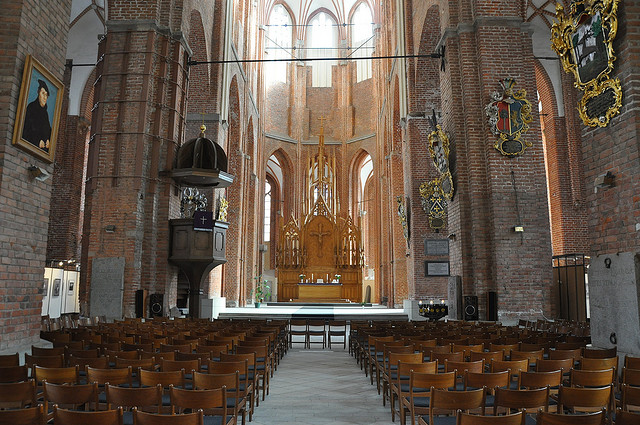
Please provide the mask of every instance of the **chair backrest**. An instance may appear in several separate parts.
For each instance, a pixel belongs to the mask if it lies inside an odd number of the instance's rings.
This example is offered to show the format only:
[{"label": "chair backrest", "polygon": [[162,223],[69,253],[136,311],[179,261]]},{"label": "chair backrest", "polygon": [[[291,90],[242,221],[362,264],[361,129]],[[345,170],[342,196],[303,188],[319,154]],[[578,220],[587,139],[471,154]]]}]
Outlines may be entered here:
[{"label": "chair backrest", "polygon": [[[606,418],[604,411],[594,412],[595,413],[568,415],[545,412],[538,412],[536,419],[536,424],[539,425],[604,425]],[[618,425],[617,421],[615,425]]]},{"label": "chair backrest", "polygon": [[536,367],[536,372],[546,372],[551,371],[562,370],[564,374],[574,367],[574,360],[571,358],[567,358],[565,359],[547,359],[537,360]]},{"label": "chair backrest", "polygon": [[483,352],[479,352],[471,351],[469,356],[471,361],[484,360],[487,365],[491,363],[494,360],[498,360],[502,361],[504,358],[504,351],[500,350],[499,351]]},{"label": "chair backrest", "polygon": [[476,373],[484,373],[484,360],[481,360],[469,362],[461,361],[463,362],[455,361],[450,361],[445,359],[444,364],[445,372],[450,372],[456,370],[459,376],[462,376],[466,371]]},{"label": "chair backrest", "polygon": [[54,356],[65,355],[65,347],[55,347],[49,348],[39,347],[32,345],[31,350],[31,355],[41,357]]},{"label": "chair backrest", "polygon": [[18,409],[0,410],[0,424],[15,425],[42,425],[45,423],[45,419],[42,404],[34,407],[22,409]]},{"label": "chair backrest", "polygon": [[212,414],[221,416],[226,419],[221,423],[225,424],[228,413],[227,410],[227,400],[226,387],[213,389],[193,390],[179,389],[171,386],[169,391],[171,403],[172,414],[183,413],[186,409],[193,410],[202,409],[207,415]]},{"label": "chair backrest", "polygon": [[616,410],[615,425],[636,425],[640,424],[640,413],[630,412],[620,410]]},{"label": "chair backrest", "polygon": [[111,385],[106,386],[106,394],[107,408],[112,409],[117,407],[130,408],[136,407],[140,409],[144,408],[152,410],[160,414],[162,405],[162,385],[158,385],[147,387],[136,387],[130,388]]},{"label": "chair backrest", "polygon": [[31,376],[34,376],[34,366],[38,365],[38,366],[54,368],[61,368],[65,366],[64,361],[64,355],[48,356],[36,356],[25,353],[25,364],[31,371]]},{"label": "chair backrest", "polygon": [[509,386],[511,376],[509,370],[504,371],[489,373],[466,372],[464,376],[464,389],[475,388],[480,388],[484,387],[492,390],[498,387],[503,387],[505,388]]},{"label": "chair backrest", "polygon": [[161,353],[164,352],[170,352],[177,351],[188,352],[186,353],[192,352],[192,346],[189,342],[189,344],[183,344],[179,345],[175,344],[160,344],[159,350]]},{"label": "chair backrest", "polygon": [[127,351],[117,350],[105,350],[105,355],[109,357],[111,361],[115,362],[115,358],[125,359],[129,359],[134,360],[139,359],[139,354],[138,350]]},{"label": "chair backrest", "polygon": [[95,382],[99,385],[104,385],[107,383],[114,385],[120,385],[127,384],[130,388],[132,385],[132,369],[130,365],[129,367],[111,369],[107,368],[98,368],[88,367],[86,368],[87,378],[86,378],[89,383]]},{"label": "chair backrest", "polygon": [[184,388],[185,386],[185,373],[184,369],[172,371],[163,371],[163,372],[140,369],[138,369],[138,373],[140,384],[143,386],[151,386],[160,385],[164,388],[168,388],[172,385]]},{"label": "chair backrest", "polygon": [[74,410],[77,410],[80,405],[84,405],[89,408],[94,410],[98,410],[98,384],[94,382],[95,383],[76,385],[55,384],[44,381],[43,386],[43,395],[45,411],[49,412],[49,405],[57,405],[62,406],[71,405]]},{"label": "chair backrest", "polygon": [[537,364],[537,361],[544,359],[544,351],[545,350],[541,349],[536,351],[527,351],[511,350],[511,360],[515,360],[528,359],[530,365]]},{"label": "chair backrest", "polygon": [[220,358],[220,362],[246,360],[250,369],[256,364],[256,356],[254,352],[249,353],[235,354],[221,353]]},{"label": "chair backrest", "polygon": [[99,411],[86,411],[66,410],[54,405],[53,408],[53,420],[56,425],[82,425],[86,424],[97,425],[123,425],[123,408],[118,408],[113,410]]},{"label": "chair backrest", "polygon": [[605,358],[588,358],[582,357],[580,360],[580,369],[585,370],[602,370],[612,368],[617,371],[618,365],[618,357],[617,357]]},{"label": "chair backrest", "polygon": [[0,383],[0,409],[5,408],[19,408],[34,407],[37,401],[36,394],[36,387],[34,379],[30,379],[22,382],[4,383]]},{"label": "chair backrest", "polygon": [[558,411],[569,410],[573,412],[587,412],[595,410],[606,409],[610,408],[613,392],[613,385],[605,387],[594,388],[572,387],[560,386],[558,394]]},{"label": "chair backrest", "polygon": [[66,367],[47,367],[35,366],[34,371],[34,377],[37,384],[45,380],[51,383],[64,384],[62,383],[73,384],[77,384],[79,380],[79,371],[78,366]]},{"label": "chair backrest", "polygon": [[525,416],[523,412],[517,412],[512,414],[497,416],[486,416],[466,413],[459,410],[456,425],[525,425]]},{"label": "chair backrest", "polygon": [[598,370],[583,370],[571,369],[570,378],[570,386],[591,387],[600,387],[609,385],[614,383],[614,368]]},{"label": "chair backrest", "polygon": [[19,366],[20,364],[20,358],[18,353],[13,353],[15,354],[4,355],[0,355],[0,368],[6,367],[10,367]]},{"label": "chair backrest", "polygon": [[554,370],[556,371],[542,372],[532,372],[524,371],[520,372],[518,384],[518,388],[524,388],[528,389],[548,387],[557,387],[561,384],[562,378],[562,370]]},{"label": "chair backrest", "polygon": [[514,390],[506,388],[497,388],[495,394],[493,414],[496,415],[500,407],[504,407],[508,410],[508,414],[512,410],[528,410],[526,411],[539,410],[548,411],[549,401],[549,388],[547,387],[542,388],[523,390]]},{"label": "chair backrest", "polygon": [[192,413],[187,413],[179,415],[167,415],[148,413],[135,409],[133,411],[133,419],[135,425],[203,425],[203,414],[202,410]]},{"label": "chair backrest", "polygon": [[505,344],[491,343],[489,347],[489,351],[497,351],[502,350],[504,353],[505,357],[506,357],[510,356],[511,352],[511,351],[520,349],[519,348],[519,344],[518,343],[512,344]]},{"label": "chair backrest", "polygon": [[432,387],[439,389],[446,389],[455,387],[456,377],[454,372],[436,373],[420,373],[412,370],[410,374],[409,387],[410,398],[419,397],[426,397],[429,393],[429,389]]},{"label": "chair backrest", "polygon": [[528,359],[522,359],[520,360],[505,360],[501,361],[495,360],[491,362],[491,372],[497,372],[506,370],[510,370],[512,377],[519,374],[522,371],[528,371],[529,361]]},{"label": "chair backrest", "polygon": [[134,370],[140,369],[147,370],[156,370],[156,365],[155,358],[135,359],[125,359],[117,357],[115,359],[115,368],[121,368],[130,367]]},{"label": "chair backrest", "polygon": [[448,413],[460,411],[466,411],[481,408],[484,414],[485,398],[486,393],[483,388],[472,390],[454,391],[450,391],[446,389],[439,389],[431,387],[430,391],[429,414],[429,424],[434,425],[438,423],[434,421],[434,415],[441,413]]},{"label": "chair backrest", "polygon": [[191,373],[192,370],[196,371],[200,371],[201,363],[199,358],[188,360],[167,360],[161,357],[160,362],[160,371],[166,372],[171,371],[176,371],[183,370],[187,373]]},{"label": "chair backrest", "polygon": [[582,356],[582,348],[566,349],[555,349],[551,349],[548,354],[550,360],[559,359],[572,359],[577,362]]},{"label": "chair backrest", "polygon": [[0,383],[7,383],[25,381],[28,379],[28,369],[26,364],[21,366],[0,367]]},{"label": "chair backrest", "polygon": [[634,386],[640,386],[640,369],[635,369],[624,367],[622,373],[622,383]]},{"label": "chair backrest", "polygon": [[464,356],[463,352],[451,353],[440,353],[432,351],[430,357],[430,361],[438,361],[438,364],[443,364],[447,361],[462,362],[464,361]]},{"label": "chair backrest", "polygon": [[617,357],[617,347],[613,347],[608,349],[604,349],[588,348],[584,347],[583,350],[582,356],[586,358],[608,358]]},{"label": "chair backrest", "polygon": [[624,367],[626,367],[630,369],[640,369],[640,357],[638,357],[626,355],[625,358],[624,363]]},{"label": "chair backrest", "polygon": [[81,357],[77,357],[73,355],[68,355],[68,366],[78,366],[80,371],[85,371],[87,366],[96,368],[100,368],[105,369],[109,367],[109,362],[107,357],[87,358]]},{"label": "chair backrest", "polygon": [[194,389],[214,389],[226,387],[228,391],[237,391],[240,387],[239,373],[237,370],[236,372],[219,374],[213,373],[205,373],[195,372],[193,380],[193,385]]}]

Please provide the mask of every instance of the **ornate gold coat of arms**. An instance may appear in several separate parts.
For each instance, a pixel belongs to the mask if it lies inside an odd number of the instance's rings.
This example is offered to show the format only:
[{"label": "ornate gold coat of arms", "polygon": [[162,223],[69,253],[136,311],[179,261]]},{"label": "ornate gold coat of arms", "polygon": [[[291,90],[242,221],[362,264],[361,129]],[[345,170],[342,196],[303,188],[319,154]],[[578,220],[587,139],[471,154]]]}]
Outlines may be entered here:
[{"label": "ornate gold coat of arms", "polygon": [[515,91],[514,88],[516,80],[512,78],[507,78],[500,82],[503,89],[502,93],[497,91],[492,94],[492,101],[486,106],[486,113],[489,118],[492,132],[500,138],[494,143],[494,147],[504,155],[509,156],[514,156],[522,154],[527,148],[532,146],[531,142],[522,139],[522,135],[526,133],[529,128],[529,124],[532,120],[531,112],[532,110],[531,104],[526,98],[526,90],[522,89]]},{"label": "ornate gold coat of arms", "polygon": [[568,15],[560,3],[556,7],[556,17],[558,21],[552,25],[552,48],[558,53],[565,71],[574,75],[576,80],[575,86],[585,93],[577,106],[584,125],[606,127],[611,118],[618,114],[621,107],[622,93],[619,79],[610,77],[616,57],[614,56],[613,43],[618,28],[617,13],[619,0],[572,0]]}]

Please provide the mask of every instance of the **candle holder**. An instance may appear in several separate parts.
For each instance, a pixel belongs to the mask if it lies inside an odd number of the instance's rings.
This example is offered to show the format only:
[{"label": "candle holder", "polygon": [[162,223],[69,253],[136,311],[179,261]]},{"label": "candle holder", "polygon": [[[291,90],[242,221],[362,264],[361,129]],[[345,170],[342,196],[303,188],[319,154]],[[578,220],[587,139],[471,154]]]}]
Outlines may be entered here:
[{"label": "candle holder", "polygon": [[437,321],[442,318],[448,315],[448,305],[443,302],[435,305],[432,300],[429,304],[426,304],[421,301],[419,303],[419,314],[424,317],[425,317],[430,321]]}]

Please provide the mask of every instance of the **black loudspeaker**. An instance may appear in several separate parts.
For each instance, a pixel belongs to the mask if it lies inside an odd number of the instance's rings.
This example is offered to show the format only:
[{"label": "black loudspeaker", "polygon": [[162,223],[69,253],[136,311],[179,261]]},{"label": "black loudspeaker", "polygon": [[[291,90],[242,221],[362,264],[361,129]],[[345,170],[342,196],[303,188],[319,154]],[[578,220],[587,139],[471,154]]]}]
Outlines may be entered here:
[{"label": "black loudspeaker", "polygon": [[489,291],[487,298],[487,321],[498,321],[498,299],[497,292],[493,291]]},{"label": "black loudspeaker", "polygon": [[150,310],[150,317],[159,317],[163,316],[163,294],[159,294],[151,294],[149,302]]},{"label": "black loudspeaker", "polygon": [[478,320],[478,297],[473,295],[464,296],[464,319],[469,321]]},{"label": "black loudspeaker", "polygon": [[136,290],[135,295],[135,313],[137,318],[141,318],[145,317],[145,306],[147,301],[148,291],[145,289],[139,289],[141,290]]}]

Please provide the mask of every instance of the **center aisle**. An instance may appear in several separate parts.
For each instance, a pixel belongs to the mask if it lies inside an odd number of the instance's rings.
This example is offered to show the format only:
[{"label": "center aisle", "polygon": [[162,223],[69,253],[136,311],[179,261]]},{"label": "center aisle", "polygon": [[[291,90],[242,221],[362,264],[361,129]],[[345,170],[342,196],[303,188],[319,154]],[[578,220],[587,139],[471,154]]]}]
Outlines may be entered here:
[{"label": "center aisle", "polygon": [[247,425],[290,425],[347,424],[392,425],[390,406],[382,407],[382,396],[377,394],[376,386],[372,385],[353,357],[349,356],[348,351],[334,348],[335,351],[315,349],[299,349],[294,346],[282,360],[270,384],[270,395],[256,408],[252,423],[247,421]]}]

